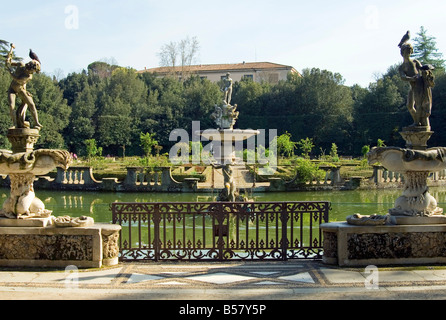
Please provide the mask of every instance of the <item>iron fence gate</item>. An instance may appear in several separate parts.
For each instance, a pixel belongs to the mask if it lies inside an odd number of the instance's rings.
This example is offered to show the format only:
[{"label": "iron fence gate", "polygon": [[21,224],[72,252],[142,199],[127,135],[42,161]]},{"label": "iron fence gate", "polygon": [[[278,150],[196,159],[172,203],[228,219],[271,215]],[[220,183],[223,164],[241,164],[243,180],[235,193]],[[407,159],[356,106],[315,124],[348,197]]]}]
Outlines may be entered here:
[{"label": "iron fence gate", "polygon": [[328,221],[330,202],[221,202],[167,203],[111,203],[113,223],[122,225],[120,240],[120,261],[205,260],[211,261],[240,260],[276,260],[299,259],[320,259],[322,255],[322,234],[319,225]]}]

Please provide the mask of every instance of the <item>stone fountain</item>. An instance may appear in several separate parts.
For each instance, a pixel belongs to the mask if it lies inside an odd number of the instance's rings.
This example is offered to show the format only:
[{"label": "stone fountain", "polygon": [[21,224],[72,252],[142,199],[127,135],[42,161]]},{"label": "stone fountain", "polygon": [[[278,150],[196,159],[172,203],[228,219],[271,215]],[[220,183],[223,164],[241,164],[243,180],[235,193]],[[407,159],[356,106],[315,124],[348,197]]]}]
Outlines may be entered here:
[{"label": "stone fountain", "polygon": [[224,179],[224,184],[225,188],[219,194],[217,201],[246,201],[247,199],[239,194],[239,191],[236,185],[236,180],[233,173],[233,167],[238,161],[235,153],[236,145],[254,136],[259,135],[261,131],[249,129],[233,129],[239,114],[237,110],[237,105],[231,105],[232,91],[232,81],[229,72],[224,80],[225,85],[224,90],[224,99],[221,104],[215,105],[215,109],[211,117],[217,125],[217,129],[209,129],[196,133],[208,140],[213,141],[214,145],[213,151],[214,151],[213,157],[216,161],[212,165],[216,168],[221,168]]},{"label": "stone fountain", "polygon": [[413,52],[412,44],[407,43],[409,37],[404,37],[399,45],[401,54],[404,60],[399,69],[401,79],[408,82],[410,87],[407,103],[407,108],[413,119],[414,123],[404,128],[400,133],[406,143],[406,148],[386,147],[375,148],[367,155],[370,165],[378,162],[391,171],[402,173],[405,177],[403,194],[396,200],[395,207],[389,210],[391,223],[398,224],[421,224],[446,223],[446,216],[442,215],[444,209],[437,207],[437,200],[430,194],[427,184],[427,178],[432,173],[446,168],[445,147],[427,148],[427,142],[432,135],[429,118],[432,107],[432,96],[431,89],[434,85],[433,67],[429,65],[422,65],[418,60],[411,60],[410,56]]},{"label": "stone fountain", "polygon": [[[95,224],[93,218],[84,216],[75,218],[67,216],[54,217],[51,211],[46,209],[44,203],[36,196],[33,183],[37,176],[45,175],[57,167],[61,167],[66,170],[72,161],[70,153],[64,150],[44,149],[34,150],[34,145],[38,140],[42,126],[39,121],[36,106],[31,95],[26,90],[26,84],[31,80],[34,73],[41,72],[41,63],[35,58],[26,64],[12,62],[13,43],[11,49],[6,60],[6,67],[11,75],[12,80],[8,93],[10,112],[13,125],[8,131],[7,137],[12,146],[12,150],[0,150],[0,174],[9,175],[10,185],[10,196],[4,201],[0,214],[0,266],[40,266],[63,267],[74,265],[78,267],[97,267],[116,264],[118,251],[117,243],[120,227]],[[28,107],[32,116],[34,124],[33,129],[26,119],[26,112]],[[16,109],[16,97],[20,97],[21,103]]]},{"label": "stone fountain", "polygon": [[443,213],[443,209],[438,207],[436,199],[430,194],[427,182],[428,177],[431,173],[446,169],[446,148],[442,147],[427,148],[427,142],[432,135],[429,119],[432,107],[432,96],[431,89],[434,85],[433,67],[429,65],[422,65],[419,61],[409,58],[413,51],[408,32],[399,45],[403,61],[399,69],[401,79],[408,82],[410,87],[407,103],[407,108],[414,122],[403,129],[400,133],[406,143],[405,148],[397,147],[383,147],[373,148],[367,155],[370,164],[381,163],[387,170],[404,174],[404,185],[402,195],[396,199],[394,207],[385,214],[365,215],[357,214],[347,217],[347,222],[325,224],[321,226],[324,233],[324,262],[348,266],[369,265],[442,263],[446,262],[446,217]]}]

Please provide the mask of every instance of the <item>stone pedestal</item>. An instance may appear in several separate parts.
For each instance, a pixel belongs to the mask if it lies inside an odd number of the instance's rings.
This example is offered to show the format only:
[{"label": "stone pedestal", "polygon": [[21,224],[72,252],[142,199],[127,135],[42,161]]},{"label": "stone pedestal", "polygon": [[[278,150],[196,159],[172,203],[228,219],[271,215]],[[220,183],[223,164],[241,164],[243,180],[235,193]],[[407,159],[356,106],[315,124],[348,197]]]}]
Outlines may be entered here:
[{"label": "stone pedestal", "polygon": [[33,227],[44,227],[51,226],[52,224],[52,217],[50,216],[51,217],[42,218],[38,218],[18,219],[14,219],[10,218],[0,217],[0,228],[3,227],[20,227],[24,228]]},{"label": "stone pedestal", "polygon": [[341,266],[363,267],[369,265],[381,266],[388,265],[405,265],[446,263],[446,224],[402,225],[360,226],[351,225],[345,222],[321,224],[321,229],[323,233],[324,243],[323,263]]},{"label": "stone pedestal", "polygon": [[406,142],[406,147],[410,149],[417,150],[427,150],[427,142],[431,137],[434,132],[430,131],[430,127],[422,126],[415,126],[413,127],[404,127],[400,134]]},{"label": "stone pedestal", "polygon": [[12,128],[8,130],[7,137],[12,145],[12,152],[15,153],[28,152],[32,152],[34,145],[37,141],[40,136],[39,134],[39,130],[35,129],[23,128]]},{"label": "stone pedestal", "polygon": [[51,225],[45,227],[31,226],[43,224],[45,219],[0,219],[0,225],[10,225],[0,227],[0,266],[15,267],[59,267],[64,268],[71,265],[81,268],[98,268],[102,266],[112,266],[118,263],[119,246],[118,242],[121,226],[109,224],[95,224],[90,227],[77,227],[57,228]]},{"label": "stone pedestal", "polygon": [[396,225],[424,225],[441,224],[445,224],[446,226],[446,216],[444,215],[435,215],[431,216],[390,216],[390,223]]}]

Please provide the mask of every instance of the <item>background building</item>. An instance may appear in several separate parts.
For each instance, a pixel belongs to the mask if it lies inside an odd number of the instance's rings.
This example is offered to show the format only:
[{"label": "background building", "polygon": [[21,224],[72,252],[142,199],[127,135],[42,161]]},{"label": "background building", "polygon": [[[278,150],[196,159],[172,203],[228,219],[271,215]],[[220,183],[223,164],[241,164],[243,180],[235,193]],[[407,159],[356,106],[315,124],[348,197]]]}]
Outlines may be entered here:
[{"label": "background building", "polygon": [[242,62],[244,63],[232,64],[207,64],[186,66],[168,67],[161,67],[146,69],[137,72],[142,73],[146,72],[155,73],[161,77],[171,74],[175,74],[180,77],[186,77],[190,75],[196,75],[214,82],[218,82],[224,78],[228,72],[232,75],[229,76],[235,81],[239,81],[245,78],[253,79],[253,81],[260,82],[265,81],[273,84],[277,83],[281,80],[286,80],[289,73],[293,73],[300,74],[291,66],[284,65],[268,62]]}]

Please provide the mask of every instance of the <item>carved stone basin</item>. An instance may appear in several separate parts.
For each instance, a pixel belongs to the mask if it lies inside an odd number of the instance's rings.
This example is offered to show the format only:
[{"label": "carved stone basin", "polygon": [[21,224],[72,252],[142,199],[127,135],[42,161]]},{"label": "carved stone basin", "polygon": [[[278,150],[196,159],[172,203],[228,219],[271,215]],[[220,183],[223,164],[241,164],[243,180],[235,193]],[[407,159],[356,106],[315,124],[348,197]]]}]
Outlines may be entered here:
[{"label": "carved stone basin", "polygon": [[393,147],[378,147],[372,149],[367,155],[369,164],[373,164],[379,162],[387,169],[391,171],[403,173],[410,171],[421,172],[431,172],[440,171],[446,168],[446,148],[440,147],[423,150],[416,150]]},{"label": "carved stone basin", "polygon": [[3,174],[13,174],[30,173],[37,176],[46,174],[57,167],[61,167],[66,170],[72,161],[69,151],[48,149],[41,149],[30,152],[13,153],[8,150],[0,150],[0,172]]},{"label": "carved stone basin", "polygon": [[428,193],[427,179],[430,173],[446,169],[446,148],[440,147],[423,150],[417,150],[394,147],[378,147],[371,150],[367,155],[369,163],[372,164],[379,162],[388,170],[404,174],[404,189],[402,195],[396,200],[394,208],[389,210],[390,215],[399,216],[437,216],[443,214],[443,209],[438,207],[436,199]]},{"label": "carved stone basin", "polygon": [[208,140],[217,141],[241,141],[246,140],[253,136],[261,134],[259,130],[247,129],[208,129],[197,133]]},{"label": "carved stone basin", "polygon": [[72,157],[68,151],[48,149],[35,150],[37,151],[13,153],[8,150],[0,150],[0,173],[9,175],[11,192],[9,197],[6,199],[0,212],[0,216],[4,216],[8,218],[22,218],[38,216],[41,217],[47,217],[51,215],[51,212],[45,209],[43,202],[35,196],[33,185],[35,176],[46,174],[58,166],[67,169],[72,161]]}]

